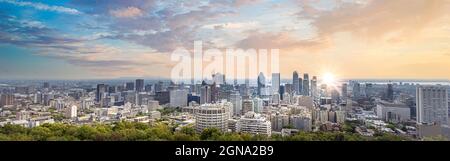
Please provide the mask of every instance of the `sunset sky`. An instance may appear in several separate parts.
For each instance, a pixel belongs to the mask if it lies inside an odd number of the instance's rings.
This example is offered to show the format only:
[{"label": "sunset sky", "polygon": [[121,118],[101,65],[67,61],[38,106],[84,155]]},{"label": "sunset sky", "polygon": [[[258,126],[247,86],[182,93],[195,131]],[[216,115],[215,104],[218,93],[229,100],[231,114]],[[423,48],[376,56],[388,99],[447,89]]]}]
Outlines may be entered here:
[{"label": "sunset sky", "polygon": [[280,49],[280,68],[282,77],[290,78],[294,70],[319,76],[323,73],[332,73],[340,78],[385,78],[450,79],[450,0],[285,0],[194,0],[189,2],[160,0],[71,0],[46,0],[42,1],[20,0],[0,0],[0,79],[83,79],[133,77],[169,77],[174,62],[170,62],[170,53],[178,47],[192,48],[195,40],[203,41],[205,48],[233,48]]}]

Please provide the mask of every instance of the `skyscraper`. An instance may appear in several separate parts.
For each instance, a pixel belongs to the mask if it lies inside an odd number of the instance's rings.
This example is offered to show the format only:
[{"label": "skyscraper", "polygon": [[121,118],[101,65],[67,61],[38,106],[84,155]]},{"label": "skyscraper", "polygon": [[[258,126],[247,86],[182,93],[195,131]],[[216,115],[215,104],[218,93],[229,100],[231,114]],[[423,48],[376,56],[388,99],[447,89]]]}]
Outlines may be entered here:
[{"label": "skyscraper", "polygon": [[386,99],[388,101],[392,102],[394,99],[394,93],[393,86],[392,84],[388,84],[387,86]]},{"label": "skyscraper", "polygon": [[301,77],[297,80],[299,80],[298,91],[297,95],[303,95],[303,80]]},{"label": "skyscraper", "polygon": [[97,84],[96,95],[96,101],[99,102],[100,102],[104,94],[107,90],[106,88],[107,88],[105,84]]},{"label": "skyscraper", "polygon": [[241,115],[242,107],[242,98],[238,92],[234,93],[233,92],[230,96],[230,101],[233,105],[233,115]]},{"label": "skyscraper", "polygon": [[202,85],[201,89],[200,90],[200,104],[211,103],[211,89],[209,85]]},{"label": "skyscraper", "polygon": [[135,89],[137,92],[141,92],[144,91],[144,80],[142,79],[136,79],[135,82]]},{"label": "skyscraper", "polygon": [[126,85],[126,90],[131,91],[129,90],[134,90],[134,83],[132,82],[127,82]]},{"label": "skyscraper", "polygon": [[295,72],[294,70],[293,75],[292,81],[293,79],[292,86],[292,94],[300,94],[299,87],[299,83],[300,85],[299,80],[299,76],[296,70]]},{"label": "skyscraper", "polygon": [[303,95],[308,96],[310,96],[310,87],[309,76],[306,72],[304,75],[303,84]]},{"label": "skyscraper", "polygon": [[416,89],[416,96],[417,112],[416,110],[417,122],[419,124],[430,124],[435,123],[448,125],[448,87],[439,85],[429,85],[427,86],[418,86]]},{"label": "skyscraper", "polygon": [[13,105],[14,103],[14,95],[12,94],[1,94],[0,99],[0,107],[2,107],[8,105]]},{"label": "skyscraper", "polygon": [[219,102],[219,88],[216,84],[214,81],[212,85],[210,85],[210,90],[211,102],[214,103]]},{"label": "skyscraper", "polygon": [[318,96],[317,81],[317,77],[315,76],[314,75],[311,81],[311,95],[315,100]]},{"label": "skyscraper", "polygon": [[352,91],[353,95],[353,99],[357,99],[361,96],[360,91],[361,90],[360,87],[360,83],[358,82],[354,82]]},{"label": "skyscraper", "polygon": [[278,93],[279,95],[280,93],[280,73],[272,73],[272,94]]},{"label": "skyscraper", "polygon": [[261,96],[262,92],[262,89],[265,88],[265,79],[266,79],[263,73],[261,71],[258,76],[257,83],[257,92],[258,96]]},{"label": "skyscraper", "polygon": [[343,101],[346,101],[347,99],[347,93],[348,87],[347,83],[343,83],[345,84],[342,84],[341,91],[341,97]]}]

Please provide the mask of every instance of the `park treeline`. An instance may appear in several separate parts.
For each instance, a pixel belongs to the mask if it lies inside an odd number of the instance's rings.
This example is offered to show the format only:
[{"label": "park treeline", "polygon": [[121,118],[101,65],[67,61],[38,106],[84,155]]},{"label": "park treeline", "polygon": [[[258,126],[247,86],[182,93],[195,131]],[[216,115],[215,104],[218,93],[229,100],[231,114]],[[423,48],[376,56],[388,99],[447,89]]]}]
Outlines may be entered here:
[{"label": "park treeline", "polygon": [[40,126],[32,128],[26,128],[21,126],[8,124],[0,127],[0,141],[407,141],[412,139],[386,133],[378,133],[372,137],[363,136],[349,131],[335,132],[300,132],[292,136],[288,136],[282,137],[281,135],[275,134],[269,137],[261,135],[255,135],[244,133],[223,133],[216,129],[205,129],[202,133],[197,133],[193,127],[183,127],[177,130],[175,128],[163,123],[148,124],[135,122],[118,122],[111,124],[72,125],[60,123],[48,124],[44,124]]}]

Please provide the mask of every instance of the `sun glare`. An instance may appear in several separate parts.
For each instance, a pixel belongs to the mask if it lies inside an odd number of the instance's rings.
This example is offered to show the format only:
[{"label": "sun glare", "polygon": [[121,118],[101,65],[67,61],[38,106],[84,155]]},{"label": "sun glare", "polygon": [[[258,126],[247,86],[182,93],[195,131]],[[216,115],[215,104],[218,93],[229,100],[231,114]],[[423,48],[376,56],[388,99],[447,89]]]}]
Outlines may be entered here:
[{"label": "sun glare", "polygon": [[332,85],[336,83],[335,76],[331,73],[325,73],[323,76],[323,83],[327,84],[328,85]]}]

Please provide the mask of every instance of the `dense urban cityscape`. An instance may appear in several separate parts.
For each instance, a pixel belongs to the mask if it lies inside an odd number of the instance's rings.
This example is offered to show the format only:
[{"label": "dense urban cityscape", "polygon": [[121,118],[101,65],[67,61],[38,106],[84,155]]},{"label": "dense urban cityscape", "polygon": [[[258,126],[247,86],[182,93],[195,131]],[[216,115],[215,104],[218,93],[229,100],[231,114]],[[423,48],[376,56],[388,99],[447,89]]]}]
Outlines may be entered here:
[{"label": "dense urban cityscape", "polygon": [[[312,148],[306,145],[311,143],[324,148],[333,143],[295,142],[290,141],[402,141],[408,142],[450,141],[450,0],[177,0],[0,0],[0,142],[7,144],[16,141],[81,141],[105,141],[100,143],[112,148],[107,141],[150,141],[151,146],[129,150],[137,154],[153,152],[158,156],[184,158],[186,146],[211,150],[209,158],[219,160],[212,151],[219,151],[220,146],[253,148],[259,152],[271,149],[273,154],[266,158],[231,158],[231,160],[264,160],[287,156],[297,157],[297,147],[305,147],[309,150],[324,153],[321,148]],[[355,151],[367,149],[352,145],[352,149],[342,148],[340,143],[337,148],[327,148],[332,157],[348,152],[363,154]],[[82,148],[102,149],[113,155],[117,151],[82,144]],[[53,153],[65,154],[56,150],[64,149],[54,145]],[[388,147],[383,145],[382,151],[390,151]],[[120,150],[135,146],[120,146]],[[2,146],[11,149],[14,145]],[[239,154],[245,157],[253,155]]]},{"label": "dense urban cityscape", "polygon": [[[36,81],[4,81],[0,86],[0,140],[57,140],[69,134],[56,134],[51,130],[53,126],[63,129],[68,127],[93,128],[88,135],[100,135],[99,127],[113,129],[118,126],[137,128],[141,126],[148,128],[159,128],[170,134],[184,134],[188,136],[163,137],[157,138],[161,134],[149,133],[137,138],[128,138],[128,140],[202,140],[206,139],[219,140],[265,140],[295,140],[295,136],[300,140],[325,140],[322,135],[330,135],[329,140],[448,140],[450,136],[450,129],[448,125],[449,105],[449,81],[391,80],[353,80],[339,81],[329,75],[323,77],[311,76],[294,71],[291,79],[281,79],[279,73],[274,73],[268,78],[261,72],[257,77],[256,85],[247,80],[245,84],[237,84],[237,80],[227,80],[225,75],[218,73],[213,75],[212,79],[190,84],[177,84],[168,80],[151,80],[137,79],[133,81],[122,80]],[[113,137],[108,138],[96,136],[86,137],[75,136],[74,138],[66,138],[62,140],[114,140]],[[21,136],[19,135],[24,129],[32,129]],[[226,136],[212,137],[214,133]],[[51,139],[52,135],[60,135]]]}]

